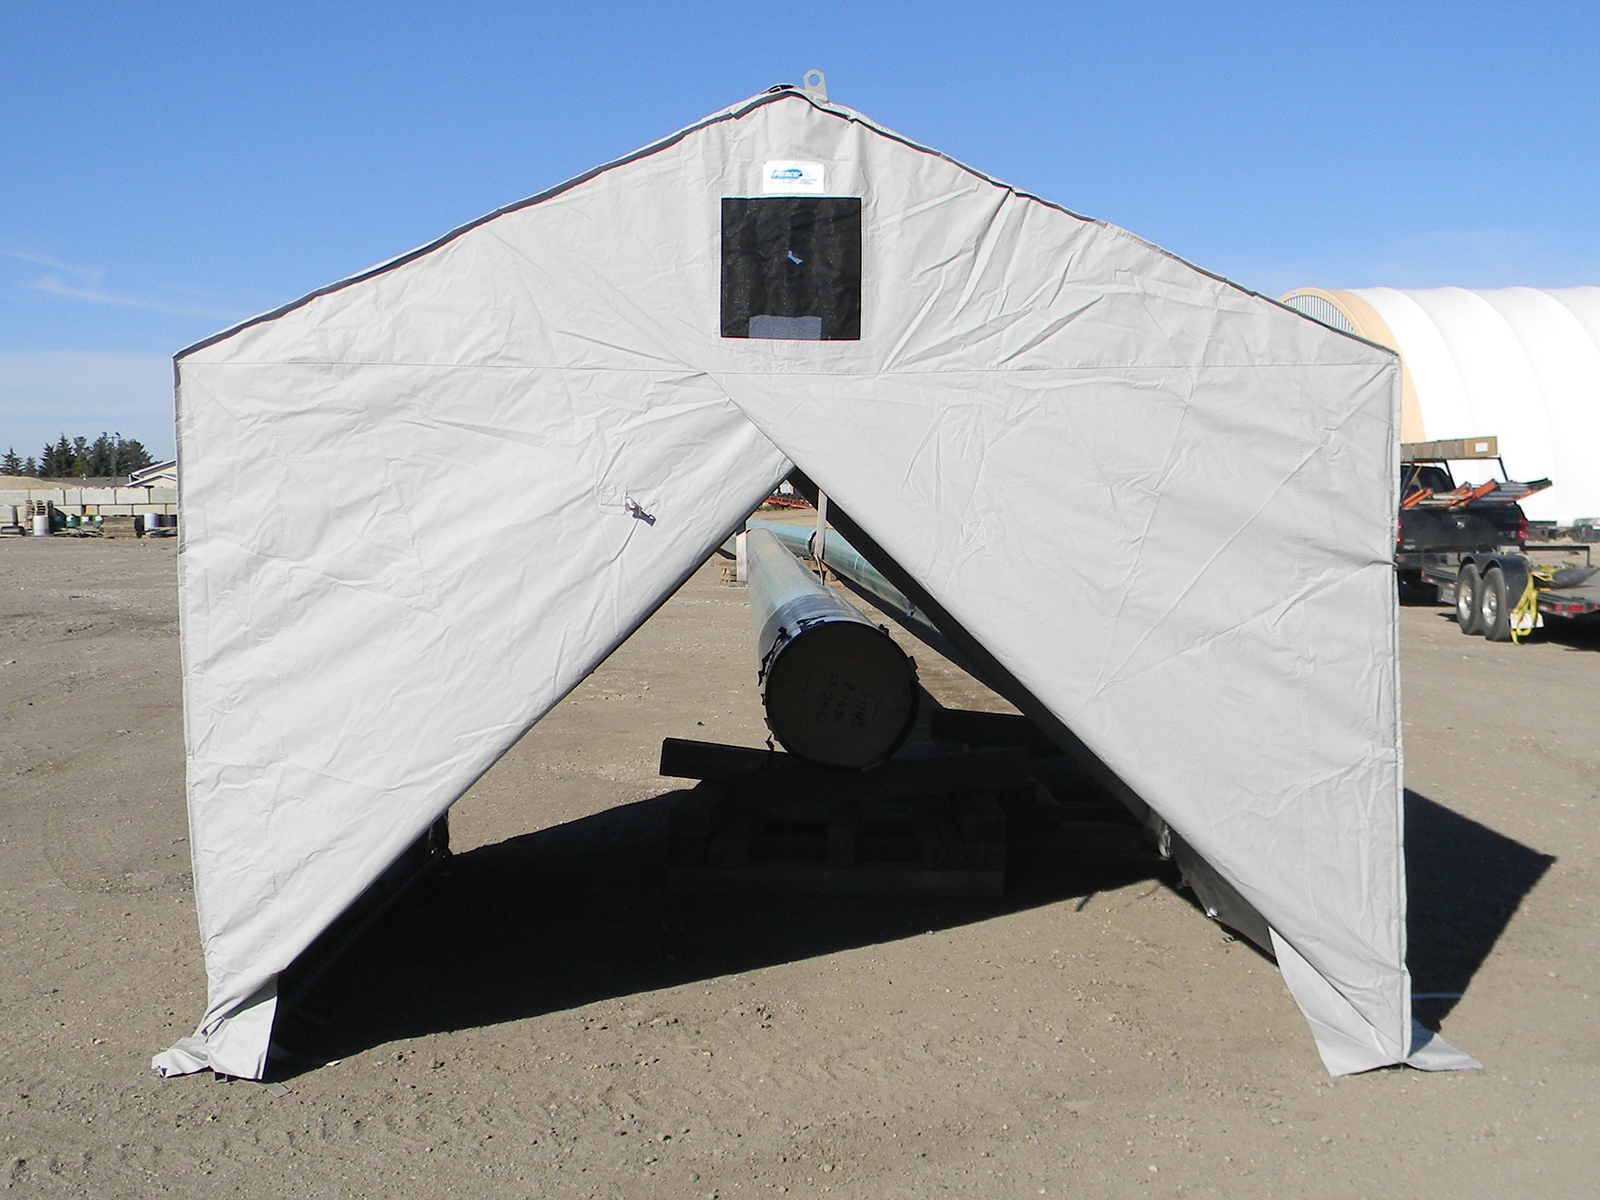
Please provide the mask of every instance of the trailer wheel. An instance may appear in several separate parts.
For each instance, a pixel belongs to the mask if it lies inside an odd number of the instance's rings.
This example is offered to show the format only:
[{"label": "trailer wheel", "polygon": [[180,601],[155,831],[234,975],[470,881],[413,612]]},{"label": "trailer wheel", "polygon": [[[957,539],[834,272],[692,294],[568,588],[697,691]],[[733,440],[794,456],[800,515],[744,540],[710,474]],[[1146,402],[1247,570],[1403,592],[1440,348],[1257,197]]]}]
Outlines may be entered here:
[{"label": "trailer wheel", "polygon": [[1478,589],[1479,596],[1478,611],[1481,630],[1489,641],[1506,642],[1511,641],[1511,606],[1504,572],[1497,566],[1491,566],[1480,582]]},{"label": "trailer wheel", "polygon": [[1481,632],[1480,599],[1481,580],[1477,568],[1469,563],[1460,567],[1455,586],[1455,604],[1458,626],[1463,634],[1472,635]]}]

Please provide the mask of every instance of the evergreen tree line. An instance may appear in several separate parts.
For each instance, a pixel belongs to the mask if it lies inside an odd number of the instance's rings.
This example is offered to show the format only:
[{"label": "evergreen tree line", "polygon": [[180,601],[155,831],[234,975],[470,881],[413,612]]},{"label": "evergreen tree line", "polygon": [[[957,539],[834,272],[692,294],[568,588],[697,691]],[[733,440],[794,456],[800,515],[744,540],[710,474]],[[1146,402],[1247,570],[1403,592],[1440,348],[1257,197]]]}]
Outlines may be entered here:
[{"label": "evergreen tree line", "polygon": [[103,432],[91,443],[85,436],[70,439],[63,433],[55,443],[46,445],[40,457],[21,459],[11,447],[0,460],[0,475],[52,478],[104,478],[125,476],[153,464],[155,460],[137,439],[124,439],[120,433],[110,434]]}]

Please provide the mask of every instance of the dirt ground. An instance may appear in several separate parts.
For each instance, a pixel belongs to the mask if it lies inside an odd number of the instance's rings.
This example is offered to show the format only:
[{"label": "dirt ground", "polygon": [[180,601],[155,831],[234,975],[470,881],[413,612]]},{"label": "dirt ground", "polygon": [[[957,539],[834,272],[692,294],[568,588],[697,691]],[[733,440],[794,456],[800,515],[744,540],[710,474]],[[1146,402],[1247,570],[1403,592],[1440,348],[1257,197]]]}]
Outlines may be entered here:
[{"label": "dirt ground", "polygon": [[[460,801],[451,819],[456,858],[408,894],[329,975],[294,1032],[303,1050],[338,1061],[284,1074],[285,1096],[250,1082],[156,1078],[148,1059],[193,1027],[205,1000],[185,830],[173,542],[57,539],[0,541],[0,1184],[14,1196],[482,1197],[1033,1196],[1577,1197],[1600,1191],[1596,816],[1600,806],[1599,639],[1564,633],[1520,648],[1461,637],[1441,608],[1402,610],[1414,972],[1421,1016],[1487,1068],[1438,1076],[1402,1069],[1331,1081],[1274,966],[1202,916],[1162,870],[1021,861],[1001,901],[671,897],[661,885],[665,830],[656,748],[666,734],[757,744],[763,739],[745,597],[709,566]],[[919,646],[924,682],[946,705],[996,704]]]}]

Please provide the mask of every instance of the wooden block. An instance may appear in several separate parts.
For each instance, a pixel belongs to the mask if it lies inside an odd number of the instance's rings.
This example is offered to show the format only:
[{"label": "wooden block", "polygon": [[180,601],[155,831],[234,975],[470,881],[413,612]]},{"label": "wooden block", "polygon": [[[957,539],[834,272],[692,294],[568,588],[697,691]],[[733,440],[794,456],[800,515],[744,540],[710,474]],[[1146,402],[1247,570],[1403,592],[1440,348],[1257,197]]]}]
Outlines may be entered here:
[{"label": "wooden block", "polygon": [[957,810],[963,842],[970,844],[979,842],[1004,844],[1007,834],[1007,823],[1004,810],[993,792],[973,793],[959,801]]},{"label": "wooden block", "polygon": [[920,805],[912,816],[924,868],[934,871],[959,869],[969,865],[961,837],[948,813],[937,807]]},{"label": "wooden block", "polygon": [[725,817],[729,803],[729,789],[722,784],[702,783],[690,791],[679,795],[669,811],[670,836],[707,839],[712,835]]},{"label": "wooden block", "polygon": [[856,861],[862,817],[862,809],[859,803],[844,802],[835,806],[834,814],[827,826],[827,847],[826,856],[827,866],[831,868],[850,868]]},{"label": "wooden block", "polygon": [[669,740],[663,747],[664,771],[704,770],[759,761],[766,766],[733,770],[725,780],[705,780],[675,800],[669,823],[669,886],[678,891],[787,894],[995,896],[1003,890],[1007,816],[993,787],[974,789],[971,781],[998,778],[1009,782],[1008,796],[1028,780],[1027,752],[1017,747],[924,758],[900,759],[867,772],[819,769],[772,751]]},{"label": "wooden block", "polygon": [[798,761],[791,755],[765,750],[670,738],[663,740],[660,771],[665,776],[726,780],[748,794],[764,794],[773,798],[823,796],[838,800],[904,799],[1025,786],[1031,777],[1027,754],[1020,748],[999,748],[935,756],[898,758],[866,771],[818,767]]},{"label": "wooden block", "polygon": [[954,709],[936,708],[930,715],[929,735],[933,740],[958,743],[979,747],[1014,746],[1025,747],[1035,755],[1059,755],[1062,751],[1028,719],[1023,715]]},{"label": "wooden block", "polygon": [[748,864],[752,828],[755,818],[753,813],[736,813],[723,821],[706,844],[706,862],[709,867],[726,868],[744,867]]},{"label": "wooden block", "polygon": [[1032,764],[1034,779],[1057,800],[1063,803],[1098,801],[1104,803],[1115,803],[1104,790],[1078,763],[1068,757],[1056,755],[1036,758]]},{"label": "wooden block", "polygon": [[761,748],[741,747],[668,737],[662,741],[659,770],[662,776],[698,779],[725,779],[742,771],[764,768],[774,759],[788,759],[786,754]]},{"label": "wooden block", "polygon": [[997,897],[1004,892],[1004,872],[1000,870],[966,869],[931,871],[922,867],[888,864],[835,869],[824,866],[761,864],[732,869],[696,868],[670,868],[667,877],[669,891],[684,893],[723,894],[905,896]]},{"label": "wooden block", "polygon": [[1157,851],[1145,841],[1140,827],[1123,821],[1106,821],[1086,820],[1065,822],[1059,833],[1068,848],[1074,853],[1159,858]]},{"label": "wooden block", "polygon": [[706,841],[700,838],[668,836],[668,862],[671,867],[703,867],[705,863]]}]

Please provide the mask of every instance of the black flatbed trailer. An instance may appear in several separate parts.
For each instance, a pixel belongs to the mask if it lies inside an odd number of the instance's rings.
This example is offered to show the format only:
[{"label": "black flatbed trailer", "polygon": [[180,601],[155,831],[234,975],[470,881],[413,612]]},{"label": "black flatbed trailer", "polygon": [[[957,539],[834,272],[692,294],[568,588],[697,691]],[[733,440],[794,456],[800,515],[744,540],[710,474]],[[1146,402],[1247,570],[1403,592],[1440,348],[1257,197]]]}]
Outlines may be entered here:
[{"label": "black flatbed trailer", "polygon": [[[1441,602],[1455,606],[1458,626],[1465,635],[1482,635],[1493,641],[1516,641],[1540,625],[1546,617],[1593,619],[1600,613],[1600,569],[1592,565],[1589,545],[1536,544],[1526,553],[1431,554],[1421,567],[1421,579],[1438,587]],[[1553,554],[1583,554],[1585,563],[1555,567],[1531,562],[1528,554]]]}]

